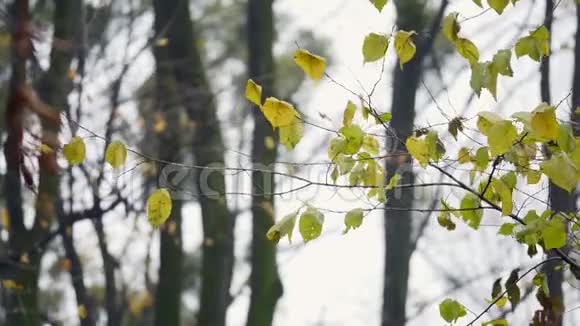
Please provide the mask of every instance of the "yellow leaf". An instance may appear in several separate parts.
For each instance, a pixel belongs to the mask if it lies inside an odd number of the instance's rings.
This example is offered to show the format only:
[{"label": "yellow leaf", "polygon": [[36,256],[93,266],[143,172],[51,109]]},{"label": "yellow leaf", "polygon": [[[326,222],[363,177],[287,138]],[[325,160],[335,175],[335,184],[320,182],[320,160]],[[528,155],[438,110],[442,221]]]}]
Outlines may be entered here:
[{"label": "yellow leaf", "polygon": [[81,304],[81,305],[78,306],[78,315],[81,320],[86,318],[87,316],[87,311],[85,306]]},{"label": "yellow leaf", "polygon": [[118,168],[122,166],[125,162],[127,154],[126,146],[121,142],[116,140],[110,143],[107,147],[105,157],[106,161],[114,168]]},{"label": "yellow leaf", "polygon": [[129,310],[133,316],[140,316],[146,308],[151,306],[153,303],[153,298],[150,292],[145,290],[132,296],[129,301]]},{"label": "yellow leaf", "polygon": [[408,62],[415,56],[416,52],[416,47],[412,39],[412,36],[417,35],[415,31],[408,32],[406,31],[398,31],[395,35],[395,49],[397,54],[399,58],[401,68],[402,70],[403,65]]},{"label": "yellow leaf", "polygon": [[540,166],[543,173],[547,175],[550,180],[555,184],[566,191],[571,192],[575,187],[578,181],[579,173],[578,169],[571,159],[563,152],[555,152],[549,160],[542,162]]},{"label": "yellow leaf", "polygon": [[22,290],[23,288],[23,286],[15,281],[11,279],[5,279],[7,280],[2,280],[2,285],[5,289],[14,290]]},{"label": "yellow leaf", "polygon": [[264,104],[261,108],[263,113],[268,121],[269,121],[273,128],[284,126],[288,126],[296,119],[297,113],[293,106],[289,102],[282,101],[273,97],[270,97],[265,100]]},{"label": "yellow leaf", "polygon": [[476,64],[478,62],[479,58],[479,53],[478,49],[474,43],[467,39],[463,38],[459,38],[455,43],[456,48],[460,55],[467,59],[470,63],[472,65]]},{"label": "yellow leaf", "polygon": [[278,243],[281,237],[287,236],[290,243],[295,224],[298,212],[293,213],[288,215],[284,217],[276,223],[268,230],[266,235],[269,240]]},{"label": "yellow leaf", "polygon": [[10,220],[9,213],[7,209],[8,208],[3,208],[2,211],[1,220],[2,224],[2,228],[9,231],[10,229]]},{"label": "yellow leaf", "polygon": [[275,148],[275,141],[273,137],[271,136],[266,136],[264,139],[264,145],[267,149],[271,150]]},{"label": "yellow leaf", "polygon": [[495,10],[500,16],[509,3],[509,0],[488,0],[488,2],[489,6]]},{"label": "yellow leaf", "polygon": [[354,117],[356,110],[356,106],[350,101],[349,101],[345,110],[344,109],[343,118],[343,126],[350,126]]},{"label": "yellow leaf", "polygon": [[294,60],[297,65],[313,80],[317,80],[321,79],[324,74],[326,65],[326,59],[320,56],[313,54],[308,51],[304,49],[298,49],[294,55]]},{"label": "yellow leaf", "polygon": [[85,144],[82,138],[76,136],[72,138],[70,143],[63,146],[63,154],[69,163],[69,164],[74,165],[80,164],[84,161],[86,153],[86,149]]},{"label": "yellow leaf", "polygon": [[48,145],[43,143],[39,147],[39,151],[43,154],[51,154],[55,151]]},{"label": "yellow leaf", "polygon": [[280,127],[279,132],[280,141],[285,147],[289,151],[293,149],[299,143],[303,136],[304,128],[302,120],[295,116],[293,121],[289,124]]},{"label": "yellow leaf", "polygon": [[363,140],[362,146],[365,150],[371,154],[376,155],[378,155],[380,150],[380,145],[377,139],[373,136],[369,135],[364,135]]},{"label": "yellow leaf", "polygon": [[526,170],[527,182],[529,184],[536,184],[540,181],[541,177],[541,173],[538,171],[532,170],[528,170],[527,172]]},{"label": "yellow leaf", "polygon": [[427,165],[430,156],[429,149],[425,141],[421,139],[414,137],[409,137],[406,141],[406,147],[411,156],[414,158],[424,167]]},{"label": "yellow leaf", "polygon": [[67,74],[67,78],[70,80],[74,81],[76,77],[77,73],[76,70],[71,68],[71,69],[68,70]]},{"label": "yellow leaf", "polygon": [[456,12],[452,12],[445,17],[443,21],[442,31],[445,37],[447,37],[450,41],[455,42],[458,38],[458,34],[460,30],[460,26],[457,20],[458,13]]},{"label": "yellow leaf", "polygon": [[458,157],[457,159],[460,164],[463,164],[468,163],[471,161],[470,158],[470,153],[468,149],[463,147],[463,148],[460,149],[458,153]]},{"label": "yellow leaf", "polygon": [[159,47],[163,47],[167,46],[169,42],[168,38],[158,38],[155,43],[156,46]]},{"label": "yellow leaf", "polygon": [[388,0],[370,0],[371,4],[372,2],[375,7],[376,7],[379,12],[381,12],[385,5],[386,5],[387,1]]},{"label": "yellow leaf", "polygon": [[362,50],[365,63],[370,62],[376,61],[384,57],[389,45],[389,39],[385,35],[374,33],[370,33],[365,37]]},{"label": "yellow leaf", "polygon": [[163,133],[166,129],[167,127],[167,123],[165,119],[161,113],[160,112],[156,112],[155,117],[155,121],[153,127],[153,129],[154,133],[159,134]]},{"label": "yellow leaf", "polygon": [[487,111],[483,111],[478,113],[479,118],[478,119],[477,125],[480,130],[488,139],[491,155],[495,156],[503,154],[511,149],[515,140],[517,139],[517,130],[510,120],[504,120],[495,113]]},{"label": "yellow leaf", "polygon": [[261,105],[262,90],[262,86],[256,84],[252,79],[248,79],[245,91],[245,95],[246,99],[260,107],[262,104]]},{"label": "yellow leaf", "polygon": [[556,119],[555,112],[555,108],[550,106],[546,103],[542,103],[532,112],[531,123],[532,130],[535,135],[542,138],[552,140],[557,140],[559,135],[559,125]]},{"label": "yellow leaf", "polygon": [[149,197],[147,203],[147,212],[150,223],[155,228],[159,227],[162,224],[168,219],[171,213],[172,207],[172,202],[170,194],[167,189],[163,188],[154,191]]}]

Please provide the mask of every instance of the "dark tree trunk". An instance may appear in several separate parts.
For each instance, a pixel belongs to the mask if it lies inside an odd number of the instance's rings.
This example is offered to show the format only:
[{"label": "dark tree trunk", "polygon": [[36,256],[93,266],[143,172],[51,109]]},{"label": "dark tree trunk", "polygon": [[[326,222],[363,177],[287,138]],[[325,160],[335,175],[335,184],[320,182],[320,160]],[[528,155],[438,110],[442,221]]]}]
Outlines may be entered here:
[{"label": "dark tree trunk", "polygon": [[[558,326],[562,325],[562,314],[564,306],[564,296],[562,284],[564,280],[563,268],[556,268],[561,265],[561,261],[553,261],[542,266],[542,270],[547,277],[548,285],[551,301],[556,309],[551,311],[555,314],[552,317]],[[573,196],[551,182],[549,184],[549,199],[550,207],[553,211],[564,212],[574,212]],[[550,67],[551,57],[548,56],[543,58],[540,68],[541,77],[540,84],[541,101],[551,104],[551,90]],[[552,28],[554,4],[552,0],[546,0],[544,21],[544,25],[552,35]],[[548,258],[557,257],[559,256],[555,250],[548,251]],[[551,36],[550,38],[550,48],[551,46]]]},{"label": "dark tree trunk", "polygon": [[[159,280],[157,286],[155,298],[155,326],[179,326],[181,321],[182,269],[183,264],[181,199],[174,200],[172,212],[170,217],[160,229],[160,255]],[[181,161],[182,157],[180,153],[181,148],[179,120],[179,115],[181,108],[176,100],[177,91],[169,64],[167,47],[154,47],[154,53],[156,64],[156,106],[170,127],[165,129],[159,136],[158,153],[159,158],[166,161],[177,162]],[[170,183],[170,187],[180,189],[181,184],[173,184],[170,173],[171,169],[164,170],[162,165],[160,170],[163,175],[162,179]]]},{"label": "dark tree trunk", "polygon": [[[415,40],[417,47],[417,52],[414,59],[404,65],[403,69],[397,64],[393,71],[392,112],[392,118],[390,125],[395,135],[389,132],[387,148],[389,152],[399,154],[386,161],[386,168],[388,180],[396,173],[402,175],[401,184],[412,184],[414,180],[411,163],[412,159],[408,154],[404,145],[405,139],[412,134],[416,110],[415,105],[416,96],[421,80],[423,59],[432,49],[434,35],[438,32],[441,18],[447,5],[447,1],[443,1],[429,31],[418,36]],[[393,211],[385,210],[385,261],[382,318],[382,326],[400,326],[406,323],[406,306],[411,255],[413,246],[411,237],[412,231],[412,213],[408,211]],[[400,30],[421,32],[427,24],[427,14],[426,1],[420,0],[399,0],[395,2],[397,13],[397,25]],[[414,200],[414,189],[410,187],[397,191],[391,191],[387,193],[387,207],[411,208]]]},{"label": "dark tree trunk", "polygon": [[[224,167],[224,146],[214,98],[207,80],[199,51],[194,45],[197,44],[187,0],[154,0],[156,34],[167,38],[168,63],[175,79],[182,103],[190,118],[195,124],[192,139],[192,148],[196,165],[204,167]],[[230,300],[229,290],[231,281],[233,264],[233,217],[228,209],[225,194],[225,181],[223,171],[216,169],[196,169],[194,172],[196,188],[202,213],[204,241],[202,264],[202,284],[198,324],[203,325],[221,326],[225,325],[227,307]]]},{"label": "dark tree trunk", "polygon": [[[251,252],[251,259],[252,267],[250,279],[251,296],[247,322],[247,326],[268,326],[272,325],[276,304],[282,293],[282,288],[277,269],[275,244],[266,238],[267,231],[274,224],[274,201],[272,196],[267,194],[274,192],[275,186],[274,174],[254,171],[252,175],[253,194],[252,203],[253,225]],[[248,0],[247,33],[249,49],[249,56],[248,69],[249,77],[262,86],[264,97],[273,96],[275,92],[274,63],[272,51],[274,30],[272,0]],[[273,169],[272,163],[276,160],[277,152],[276,146],[268,149],[265,145],[265,138],[270,137],[278,143],[276,134],[259,110],[252,108],[254,127],[252,147],[252,159],[256,170],[268,171]]]},{"label": "dark tree trunk", "polygon": [[[59,203],[59,179],[55,153],[41,153],[39,160],[39,183],[37,189],[36,217],[32,229],[26,229],[23,219],[21,177],[32,187],[30,172],[23,166],[22,143],[23,129],[22,122],[25,107],[33,109],[40,106],[48,109],[45,115],[39,114],[42,127],[42,141],[54,148],[58,147],[58,133],[60,129],[59,111],[67,106],[67,97],[72,85],[66,78],[75,49],[74,37],[79,23],[78,16],[80,1],[58,1],[55,6],[54,21],[54,40],[50,58],[50,68],[41,78],[39,85],[40,102],[35,96],[33,91],[26,84],[26,62],[32,56],[31,31],[28,0],[16,0],[9,9],[16,25],[13,33],[12,72],[6,116],[8,136],[5,146],[5,157],[7,164],[6,193],[11,225],[9,240],[9,255],[23,260],[23,253],[28,252],[28,266],[15,274],[14,281],[21,286],[22,290],[8,290],[5,297],[8,325],[39,325],[41,320],[38,304],[38,276],[42,254],[42,250],[31,250],[30,246],[45,235],[50,225],[62,216],[57,210]],[[72,238],[64,238],[65,250],[76,265],[71,270],[77,302],[84,305],[90,311],[85,289],[82,279],[82,269],[75,258],[76,252],[72,243]],[[82,325],[94,325],[91,312],[85,319],[81,321]]]}]

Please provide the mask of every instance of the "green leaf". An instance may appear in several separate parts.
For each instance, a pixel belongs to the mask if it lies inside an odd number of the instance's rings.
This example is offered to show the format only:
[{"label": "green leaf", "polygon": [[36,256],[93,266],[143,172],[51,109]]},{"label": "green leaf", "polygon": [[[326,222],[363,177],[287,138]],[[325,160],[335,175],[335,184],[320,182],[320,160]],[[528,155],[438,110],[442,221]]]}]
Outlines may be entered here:
[{"label": "green leaf", "polygon": [[441,211],[438,216],[437,220],[440,226],[444,227],[445,228],[450,231],[451,231],[455,230],[456,226],[456,224],[451,220],[450,216],[451,214],[447,211]]},{"label": "green leaf", "polygon": [[337,178],[338,180],[339,173],[337,167],[335,166],[332,171],[331,174],[331,178],[336,185]]},{"label": "green leaf", "polygon": [[483,215],[483,210],[479,207],[481,207],[481,202],[480,198],[471,193],[467,193],[463,198],[460,205],[462,217],[468,224],[468,225],[474,229],[478,229]]},{"label": "green leaf", "polygon": [[363,138],[363,143],[362,145],[363,149],[372,154],[375,155],[379,154],[380,146],[378,140],[373,136],[369,135],[365,135]]},{"label": "green leaf", "polygon": [[391,190],[395,188],[399,183],[401,179],[401,175],[399,174],[394,174],[390,179],[388,184],[385,188],[385,190]]},{"label": "green leaf", "polygon": [[483,7],[482,4],[481,0],[473,0],[474,3],[481,8]]},{"label": "green leaf", "polygon": [[498,73],[505,76],[509,76],[509,77],[513,76],[513,71],[511,67],[511,51],[506,49],[507,50],[499,50],[494,56],[492,62],[492,70],[494,70]]},{"label": "green leaf", "polygon": [[416,47],[412,39],[413,36],[417,33],[414,31],[406,32],[408,31],[398,31],[395,35],[395,49],[399,59],[401,70],[404,64],[410,61],[415,56],[416,52]]},{"label": "green leaf", "polygon": [[506,281],[505,286],[505,287],[507,291],[508,298],[511,304],[512,308],[512,310],[514,310],[520,301],[521,296],[520,295],[520,290],[517,284],[518,276],[519,269],[514,269],[510,274],[510,275]]},{"label": "green leaf", "polygon": [[559,148],[566,153],[570,153],[574,151],[576,147],[576,142],[571,124],[565,123],[560,124],[558,134],[558,140],[557,140]]},{"label": "green leaf", "polygon": [[304,130],[304,126],[302,120],[297,117],[295,117],[293,121],[289,125],[280,126],[279,131],[280,142],[283,144],[288,151],[293,150],[295,146],[299,143],[303,136]]},{"label": "green leaf", "polygon": [[467,59],[471,65],[477,64],[479,59],[479,52],[477,47],[474,43],[467,39],[463,38],[458,38],[455,43],[456,48],[460,55]]},{"label": "green leaf", "polygon": [[319,237],[322,231],[324,219],[324,215],[316,209],[309,206],[304,213],[300,216],[299,227],[299,231],[305,243],[315,239]]},{"label": "green leaf", "polygon": [[532,59],[539,62],[541,58],[541,54],[537,44],[533,37],[527,36],[519,39],[515,46],[516,57],[519,58],[526,55]]},{"label": "green leaf", "polygon": [[489,62],[477,63],[471,64],[471,73],[470,86],[478,96],[481,96],[481,90],[485,88],[497,99],[497,82],[498,74],[497,70],[493,68],[493,63]]},{"label": "green leaf", "polygon": [[457,140],[457,136],[459,131],[463,131],[463,126],[462,121],[460,117],[456,117],[450,121],[448,125],[448,129],[449,133],[453,136],[455,140]]},{"label": "green leaf", "polygon": [[531,35],[537,43],[541,53],[545,56],[549,56],[550,54],[550,33],[546,27],[542,25],[535,30],[530,33],[530,37]]},{"label": "green leaf", "polygon": [[266,235],[269,240],[278,243],[282,237],[287,236],[290,243],[291,240],[296,221],[297,216],[299,211],[297,211],[285,216],[279,221],[272,226],[268,231]]},{"label": "green leaf", "polygon": [[465,316],[466,312],[465,307],[455,300],[448,298],[444,300],[439,304],[439,309],[440,315],[444,320],[450,323],[454,323],[460,318]]},{"label": "green leaf", "polygon": [[481,147],[483,148],[479,148],[476,152],[474,163],[475,168],[479,171],[484,172],[487,167],[489,164],[489,152],[488,147]]},{"label": "green leaf", "polygon": [[457,12],[452,12],[445,17],[443,21],[442,31],[445,37],[451,41],[451,42],[455,42],[458,38],[458,34],[460,30],[460,26],[457,20],[458,14]]},{"label": "green leaf", "polygon": [[361,147],[363,143],[363,139],[365,134],[363,130],[357,125],[351,125],[346,127],[342,127],[338,132],[343,135],[346,139],[346,144],[344,149],[344,153],[352,155],[357,153]]},{"label": "green leaf", "polygon": [[541,173],[542,172],[530,169],[526,171],[526,174],[527,182],[529,185],[536,184],[541,180]]},{"label": "green leaf", "polygon": [[556,216],[550,220],[546,226],[542,230],[542,236],[544,244],[545,249],[549,249],[560,248],[566,245],[567,240],[566,229],[565,225],[560,218]]},{"label": "green leaf", "polygon": [[347,233],[350,229],[355,229],[361,226],[363,221],[363,211],[361,208],[357,208],[350,211],[345,215],[344,224],[345,224],[346,228],[343,233]]},{"label": "green leaf", "polygon": [[387,112],[383,113],[378,116],[378,119],[375,118],[377,124],[386,123],[391,120],[392,116],[391,113]]},{"label": "green leaf", "polygon": [[506,236],[509,236],[513,234],[513,229],[518,225],[514,223],[503,223],[498,231],[498,234]]},{"label": "green leaf", "polygon": [[542,56],[550,56],[550,46],[549,42],[550,38],[549,32],[545,26],[541,26],[535,30],[530,32],[528,36],[523,37],[519,39],[515,46],[516,56],[519,58],[526,55],[532,59],[536,61],[540,62]]},{"label": "green leaf", "polygon": [[500,16],[509,3],[509,0],[488,0],[488,2],[489,6],[495,10]]},{"label": "green leaf", "polygon": [[504,216],[508,216],[512,213],[513,207],[512,194],[512,190],[503,180],[493,178],[491,184],[491,185],[496,194],[499,195],[502,205],[502,213]]},{"label": "green leaf", "polygon": [[483,88],[485,88],[487,72],[488,63],[477,63],[471,66],[471,72],[470,85],[474,92],[479,96],[481,96],[481,92]]},{"label": "green leaf", "polygon": [[365,38],[363,44],[362,52],[363,52],[364,63],[376,61],[382,59],[385,55],[388,48],[389,43],[389,39],[385,35],[374,33],[369,33]]},{"label": "green leaf", "polygon": [[339,155],[337,158],[336,162],[338,165],[340,169],[340,175],[344,175],[350,172],[353,168],[356,163],[356,162],[353,158],[349,156]]},{"label": "green leaf", "polygon": [[440,140],[437,133],[434,131],[429,131],[425,138],[425,142],[429,150],[429,156],[432,161],[438,162],[444,155],[446,151],[444,145]]},{"label": "green leaf", "polygon": [[512,190],[516,187],[517,183],[517,176],[515,172],[511,171],[505,174],[501,177],[501,181],[511,190]]},{"label": "green leaf", "polygon": [[502,286],[501,282],[502,278],[500,277],[494,281],[492,288],[491,297],[493,299],[495,299],[501,294],[502,290]]},{"label": "green leaf", "polygon": [[339,137],[335,138],[333,138],[330,142],[328,150],[328,156],[330,160],[334,162],[339,154],[344,152],[346,147],[346,139]]},{"label": "green leaf", "polygon": [[375,7],[376,7],[379,12],[381,12],[384,7],[387,3],[387,0],[370,0],[371,4],[372,2]]},{"label": "green leaf", "polygon": [[557,140],[559,135],[559,125],[556,119],[555,108],[546,104],[547,103],[541,103],[537,108],[532,111],[531,122],[531,127],[534,135],[539,137],[543,139],[553,140]]},{"label": "green leaf", "polygon": [[482,326],[508,326],[508,324],[507,320],[503,319],[496,319],[482,323]]},{"label": "green leaf", "polygon": [[514,142],[517,138],[517,130],[510,120],[499,120],[494,113],[484,111],[479,113],[478,126],[481,132],[486,136],[487,136],[490,150],[492,156],[497,156],[508,152],[512,147]]},{"label": "green leaf", "polygon": [[578,181],[578,169],[567,154],[560,152],[555,152],[550,159],[545,161],[540,164],[541,171],[555,184],[561,188],[571,193]]},{"label": "green leaf", "polygon": [[347,104],[347,106],[344,111],[343,116],[343,126],[348,127],[348,126],[352,125],[352,121],[354,117],[356,110],[356,105],[349,101]]}]

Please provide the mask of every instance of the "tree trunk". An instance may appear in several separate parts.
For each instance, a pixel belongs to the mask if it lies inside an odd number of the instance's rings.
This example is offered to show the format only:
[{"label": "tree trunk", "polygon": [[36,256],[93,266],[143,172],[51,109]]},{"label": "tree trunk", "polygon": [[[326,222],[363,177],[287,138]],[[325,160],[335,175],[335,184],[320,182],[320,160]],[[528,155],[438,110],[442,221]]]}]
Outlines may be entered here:
[{"label": "tree trunk", "polygon": [[[182,235],[182,224],[181,199],[177,200],[174,199],[172,212],[170,217],[160,229],[160,257],[159,278],[155,298],[155,326],[179,326],[181,322],[182,268],[183,262]],[[170,127],[161,132],[159,136],[158,153],[159,158],[166,161],[177,162],[181,161],[180,152],[181,148],[179,120],[180,107],[176,103],[177,92],[171,70],[168,66],[168,52],[166,47],[155,47],[154,52],[156,63],[156,106]],[[173,189],[180,189],[181,185],[172,183],[169,174],[170,169],[166,170],[161,167],[160,171]]]},{"label": "tree trunk", "polygon": [[[272,173],[253,171],[252,176],[253,193],[252,202],[253,225],[251,251],[251,259],[252,267],[250,279],[251,296],[247,322],[247,326],[272,326],[276,303],[282,294],[282,286],[279,278],[276,261],[276,245],[266,238],[267,231],[274,223],[274,201],[272,196],[267,194],[275,191],[275,179]],[[272,51],[274,30],[272,4],[273,0],[248,0],[247,27],[249,51],[248,73],[250,78],[262,86],[264,97],[273,96],[275,92],[274,63]],[[274,169],[272,164],[277,158],[277,135],[260,111],[252,108],[254,127],[252,147],[252,158],[255,170],[269,171]],[[264,144],[267,137],[274,139],[276,146],[269,148]]]},{"label": "tree trunk", "polygon": [[[414,59],[404,65],[402,70],[398,63],[393,71],[392,112],[392,118],[390,126],[395,135],[389,134],[387,148],[389,152],[399,154],[387,160],[386,167],[388,180],[395,174],[400,174],[402,178],[400,182],[404,184],[412,184],[414,180],[414,175],[412,171],[412,159],[408,154],[404,145],[404,140],[412,134],[415,116],[415,101],[422,74],[422,64],[426,55],[431,51],[434,37],[438,31],[441,19],[447,5],[447,1],[443,1],[429,31],[425,33],[419,33],[429,36],[418,36],[415,40],[417,47],[417,52]],[[382,326],[400,326],[406,323],[406,306],[411,255],[413,246],[411,237],[412,229],[412,213],[408,211],[391,211],[387,209],[385,213],[385,259],[382,318]],[[426,2],[422,0],[397,0],[395,4],[397,11],[397,25],[400,30],[422,32],[427,23],[427,13]],[[386,207],[411,208],[414,200],[414,191],[412,186],[398,191],[388,191]]]},{"label": "tree trunk", "polygon": [[[29,4],[27,0],[15,0],[12,6],[8,9],[15,25],[12,33],[11,72],[5,115],[7,137],[4,148],[4,154],[6,162],[5,192],[7,208],[10,220],[10,226],[8,244],[8,255],[18,258],[25,249],[25,245],[32,240],[32,236],[25,226],[23,218],[21,175],[21,166],[23,162],[22,146],[24,109],[26,105],[23,93],[26,81],[26,64],[30,57],[32,52],[30,37],[27,31],[29,20]],[[22,289],[5,289],[3,293],[8,325],[36,326],[40,324],[40,317],[37,304],[37,285],[39,256],[28,257],[31,263],[30,268],[8,272]]]},{"label": "tree trunk", "polygon": [[220,168],[224,168],[224,146],[214,100],[209,84],[206,78],[200,54],[196,47],[197,41],[187,1],[177,0],[154,0],[155,16],[155,32],[161,37],[167,38],[168,62],[172,70],[183,105],[195,125],[192,141],[192,148],[196,165],[203,167],[214,167],[209,169],[198,169],[194,171],[195,185],[202,213],[204,239],[202,265],[202,284],[198,324],[203,325],[221,326],[225,325],[227,307],[230,300],[229,290],[231,281],[233,264],[233,217],[228,209],[225,194],[225,181],[223,172]]},{"label": "tree trunk", "polygon": [[[23,216],[21,185],[21,176],[29,187],[33,187],[31,173],[23,166],[22,143],[23,129],[22,122],[25,106],[32,109],[36,106],[47,104],[47,115],[39,114],[42,127],[42,141],[54,148],[58,147],[58,133],[60,129],[59,111],[66,107],[68,94],[71,88],[67,75],[74,52],[74,36],[79,22],[77,13],[80,7],[78,1],[58,1],[55,6],[54,19],[54,40],[50,58],[50,69],[43,75],[39,85],[40,102],[36,99],[34,93],[26,84],[26,61],[32,56],[31,34],[28,0],[16,0],[10,8],[11,13],[16,24],[13,34],[12,65],[12,74],[6,116],[8,135],[5,147],[5,157],[7,164],[6,192],[11,228],[9,238],[9,254],[29,266],[15,273],[15,282],[23,288],[19,290],[7,290],[6,297],[7,321],[9,325],[39,325],[41,320],[38,304],[38,276],[43,249],[30,251],[30,245],[45,235],[51,224],[56,221],[60,195],[59,188],[58,167],[55,153],[41,153],[39,160],[39,180],[36,207],[36,215],[32,229],[28,230],[24,225]],[[82,270],[77,265],[71,273],[81,273],[80,279],[75,279],[73,283],[79,304],[86,302],[86,290],[82,281]],[[65,242],[65,248],[70,255],[74,249],[72,242]],[[92,325],[92,319],[86,318],[81,325]],[[26,252],[30,252],[26,257],[22,254]]]},{"label": "tree trunk", "polygon": [[[542,266],[542,270],[547,277],[548,286],[551,300],[554,310],[550,310],[553,314],[551,317],[557,326],[562,326],[562,315],[564,307],[564,296],[562,284],[564,280],[564,270],[558,266],[562,267],[561,261],[553,261]],[[549,198],[550,208],[554,211],[569,213],[567,212],[573,212],[573,196],[551,182],[549,184]],[[550,68],[551,56],[543,58],[540,68],[541,77],[540,84],[541,101],[551,104],[551,89]],[[552,28],[554,4],[552,0],[546,0],[544,24],[552,36]],[[555,250],[548,251],[548,258],[559,257]],[[551,47],[551,36],[550,38],[550,49]]]}]

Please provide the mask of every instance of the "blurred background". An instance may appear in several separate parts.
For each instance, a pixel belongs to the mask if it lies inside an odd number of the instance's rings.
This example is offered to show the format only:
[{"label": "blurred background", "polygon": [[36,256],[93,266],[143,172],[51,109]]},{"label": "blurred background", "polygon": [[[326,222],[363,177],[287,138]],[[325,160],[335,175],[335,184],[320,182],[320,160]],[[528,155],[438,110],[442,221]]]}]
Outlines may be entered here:
[{"label": "blurred background", "polygon": [[[579,7],[574,0],[521,0],[500,16],[469,1],[392,0],[379,13],[370,0],[0,0],[0,136],[4,145],[0,165],[1,190],[0,273],[1,280],[0,325],[251,325],[441,325],[438,304],[447,297],[455,298],[469,309],[465,323],[487,307],[494,279],[507,277],[514,268],[528,269],[543,258],[541,252],[530,259],[527,250],[511,238],[496,236],[503,218],[488,211],[478,232],[459,222],[453,233],[438,225],[435,211],[441,197],[456,205],[462,193],[446,188],[405,189],[386,204],[409,210],[388,210],[367,198],[364,189],[339,189],[322,185],[306,185],[294,176],[323,183],[331,179],[327,146],[342,124],[342,115],[348,101],[361,105],[361,98],[370,101],[378,112],[392,112],[391,126],[402,138],[428,126],[445,131],[449,120],[461,116],[466,128],[447,150],[450,155],[482,138],[474,127],[477,111],[491,110],[503,116],[532,109],[541,102],[562,103],[557,115],[568,118],[575,109],[580,85],[578,40]],[[512,60],[514,78],[499,78],[497,102],[487,91],[477,98],[469,86],[470,68],[438,31],[442,16],[454,11],[460,12],[461,33],[477,44],[482,58],[491,58],[498,49],[511,48],[517,39],[549,20],[552,32],[551,79],[546,96],[538,63],[528,59]],[[292,151],[282,146],[260,111],[243,97],[248,78],[263,86],[263,93],[293,103],[305,120],[304,138]],[[384,60],[363,64],[362,41],[371,32],[390,34],[397,28],[417,31],[418,56],[401,71],[392,48]],[[306,244],[296,234],[291,243],[284,237],[277,246],[264,236],[273,223],[307,204],[317,208],[326,215],[322,237]],[[550,286],[564,297],[563,325],[580,324],[580,283],[567,271],[558,270]],[[530,279],[521,285],[522,301],[517,309],[493,307],[483,318],[507,318],[512,325],[526,325],[539,307]],[[152,228],[146,216],[148,194],[160,187],[170,189],[174,207],[168,221],[158,229]],[[298,47],[327,58],[327,75],[320,81],[308,80],[292,58]],[[547,208],[549,189],[547,180],[513,193],[518,209]],[[72,167],[62,156],[61,146],[77,135],[86,143],[86,160]],[[106,144],[120,139],[129,149],[125,166],[115,170],[104,162]],[[361,227],[344,234],[343,213],[358,207],[368,210]],[[441,182],[441,176],[433,171],[408,169],[405,181]],[[380,125],[369,124],[356,117],[367,132],[382,135],[381,154],[387,159],[388,139]],[[468,180],[469,169],[449,167],[457,177]],[[394,162],[380,159],[391,176]],[[201,183],[216,191],[210,196]],[[453,139],[447,132],[441,140]],[[258,185],[269,186],[269,194]]]}]

